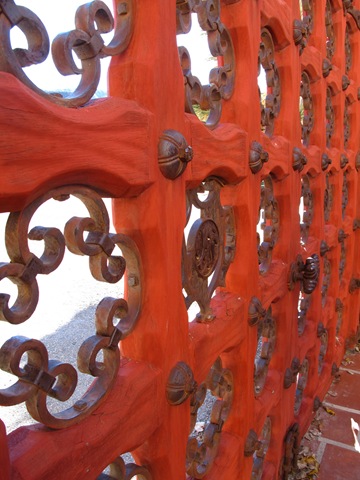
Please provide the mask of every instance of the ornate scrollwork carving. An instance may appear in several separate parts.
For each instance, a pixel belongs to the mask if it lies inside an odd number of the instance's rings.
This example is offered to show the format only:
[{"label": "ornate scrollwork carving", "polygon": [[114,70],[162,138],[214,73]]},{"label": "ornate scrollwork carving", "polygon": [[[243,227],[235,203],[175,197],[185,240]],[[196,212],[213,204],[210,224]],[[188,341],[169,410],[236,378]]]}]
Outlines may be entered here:
[{"label": "ornate scrollwork carving", "polygon": [[301,364],[299,359],[296,356],[292,361],[290,368],[287,368],[285,372],[284,379],[284,388],[286,389],[290,388],[291,385],[296,382],[297,375],[299,372]]},{"label": "ornate scrollwork carving", "polygon": [[161,135],[158,146],[158,162],[160,170],[165,177],[173,180],[182,174],[193,157],[192,147],[187,143],[185,138],[181,133],[174,130],[165,130]]},{"label": "ornate scrollwork carving", "polygon": [[348,75],[351,69],[352,65],[352,55],[351,36],[349,23],[346,23],[345,36],[345,69],[346,75]]},{"label": "ornate scrollwork carving", "polygon": [[222,428],[229,415],[231,408],[233,396],[233,377],[230,370],[222,368],[222,363],[220,358],[218,358],[211,369],[205,383],[201,384],[195,391],[190,399],[191,413],[190,430],[193,432],[196,423],[198,410],[203,403],[205,399],[207,388],[217,399],[213,405],[209,421],[201,435],[195,436],[192,432],[188,440],[186,456],[186,468],[188,475],[195,479],[202,479],[209,471],[217,454]]},{"label": "ornate scrollwork carving", "polygon": [[264,68],[266,76],[267,92],[264,106],[261,102],[261,126],[265,129],[265,135],[272,136],[274,129],[274,121],[280,112],[281,100],[281,92],[280,77],[275,60],[275,49],[271,33],[264,27],[261,32],[261,39],[259,55],[259,69],[260,65]]},{"label": "ornate scrollwork carving", "polygon": [[293,290],[297,281],[302,283],[301,290],[307,294],[311,294],[315,289],[317,285],[319,277],[320,269],[319,258],[317,254],[313,254],[306,259],[304,264],[300,255],[298,255],[297,260],[291,266],[289,274],[289,279],[288,284],[289,290]]},{"label": "ornate scrollwork carving", "polygon": [[332,102],[332,93],[330,88],[329,87],[327,88],[326,97],[326,144],[329,149],[331,146],[331,141],[335,128],[335,114]]},{"label": "ornate scrollwork carving", "polygon": [[310,180],[308,175],[303,175],[301,179],[301,200],[300,209],[301,213],[300,216],[301,220],[300,227],[301,241],[304,245],[307,241],[309,236],[310,227],[312,223],[314,215],[314,203],[313,196],[310,185]]},{"label": "ornate scrollwork carving", "polygon": [[258,323],[257,340],[257,348],[254,365],[254,390],[256,395],[259,395],[263,390],[266,380],[268,369],[276,343],[276,326],[275,321],[272,316],[271,307],[267,311],[265,317]]},{"label": "ornate scrollwork carving", "polygon": [[[37,275],[51,273],[60,265],[66,246],[73,254],[89,256],[90,272],[96,280],[112,283],[118,282],[126,272],[135,282],[129,284],[127,300],[105,297],[97,306],[95,317],[96,334],[85,340],[78,351],[78,367],[81,372],[93,376],[96,380],[82,398],[71,407],[57,414],[52,414],[47,405],[47,395],[63,402],[71,397],[77,385],[77,372],[71,365],[48,359],[48,352],[42,342],[21,337],[14,337],[4,343],[0,350],[0,368],[18,377],[18,381],[14,386],[0,391],[0,405],[14,405],[25,401],[28,409],[33,418],[52,428],[61,428],[79,422],[82,417],[89,415],[109,391],[115,380],[119,366],[120,356],[118,345],[119,341],[129,335],[134,328],[139,314],[141,298],[141,289],[139,255],[137,248],[130,238],[124,235],[109,233],[109,220],[106,208],[102,200],[95,192],[83,187],[66,187],[53,190],[36,200],[22,211],[10,213],[6,227],[6,246],[11,263],[0,263],[0,280],[8,277],[18,288],[18,297],[10,307],[10,295],[0,294],[0,319],[15,324],[25,322],[35,310],[38,300]],[[36,227],[28,232],[31,219],[40,206],[50,199],[66,200],[71,195],[82,201],[89,213],[89,218],[72,217],[66,224],[64,236],[58,228]],[[40,257],[30,251],[28,239],[44,242],[44,251]],[[116,245],[121,249],[123,256],[112,255]],[[25,366],[20,366],[20,360],[24,354],[28,354]],[[104,359],[100,362],[97,357],[101,351]]]},{"label": "ornate scrollwork carving", "polygon": [[299,414],[303,397],[304,391],[306,387],[308,378],[309,370],[309,362],[307,358],[305,358],[302,363],[299,369],[296,382],[296,390],[295,397],[294,412],[295,416]]},{"label": "ornate scrollwork carving", "polygon": [[284,444],[285,447],[284,456],[282,460],[279,475],[280,480],[287,480],[291,477],[288,476],[297,469],[297,460],[299,448],[299,425],[300,424],[296,423],[291,426],[285,437]]},{"label": "ornate scrollwork carving", "polygon": [[220,121],[222,106],[222,101],[230,98],[234,89],[235,73],[235,58],[233,45],[230,33],[220,20],[221,6],[219,0],[185,0],[176,2],[177,28],[177,34],[185,34],[189,32],[191,27],[191,13],[196,13],[201,27],[207,33],[210,52],[215,57],[223,57],[223,65],[209,71],[209,85],[203,86],[198,78],[191,74],[191,56],[185,47],[179,47],[179,58],[184,77],[185,89],[185,111],[195,114],[193,105],[199,105],[202,110],[211,110],[205,124],[210,128],[215,128]]},{"label": "ornate scrollwork carving", "polygon": [[[80,75],[79,85],[73,93],[64,97],[59,94],[49,94],[41,90],[33,84],[23,71],[23,67],[41,63],[46,59],[49,53],[49,38],[45,28],[40,19],[29,9],[16,5],[13,0],[0,0],[0,35],[2,47],[0,54],[0,70],[11,73],[33,90],[55,103],[68,107],[81,106],[91,99],[97,89],[100,78],[100,58],[121,54],[128,46],[132,37],[133,25],[133,0],[125,0],[118,4],[115,22],[111,12],[105,3],[99,0],[92,1],[79,7],[76,12],[75,17],[76,29],[56,36],[52,44],[51,49],[55,66],[62,75]],[[10,30],[16,26],[21,29],[28,42],[28,49],[12,49],[10,37]],[[114,37],[109,44],[105,45],[101,35],[111,32],[115,24]],[[73,58],[74,53],[80,61],[82,67],[78,67]]]},{"label": "ornate scrollwork carving", "polygon": [[328,290],[330,285],[331,277],[331,263],[326,254],[325,254],[323,258],[323,275],[321,292],[322,300],[322,306],[324,307],[326,303],[326,301]]},{"label": "ornate scrollwork carving", "polygon": [[278,204],[273,192],[273,185],[270,175],[261,181],[261,198],[259,212],[258,235],[258,252],[259,270],[260,274],[265,274],[270,266],[272,258],[272,251],[277,241],[279,234],[279,211]]},{"label": "ornate scrollwork carving", "polygon": [[262,306],[261,301],[255,296],[251,298],[251,299],[248,311],[248,322],[249,326],[254,326],[258,324],[265,316],[266,315],[266,311]]},{"label": "ornate scrollwork carving", "polygon": [[251,170],[254,174],[258,172],[262,169],[264,163],[268,162],[269,158],[269,157],[268,153],[264,150],[262,146],[259,142],[253,141],[251,144],[250,150],[249,161],[249,165]]},{"label": "ornate scrollwork carving", "polygon": [[98,476],[96,480],[135,480],[135,478],[141,480],[152,480],[153,478],[151,474],[148,469],[143,466],[138,465],[133,463],[125,464],[124,460],[120,457],[117,457],[109,466],[109,474],[103,473]]},{"label": "ornate scrollwork carving", "polygon": [[303,294],[303,292],[300,292],[299,296],[298,309],[298,335],[301,336],[304,332],[306,324],[306,317],[311,301],[311,296],[306,294]]},{"label": "ornate scrollwork carving", "polygon": [[[183,287],[186,293],[185,301],[188,309],[193,302],[199,303],[200,311],[197,315],[197,321],[204,322],[210,321],[214,318],[210,306],[210,301],[213,293],[218,286],[225,286],[225,279],[226,273],[235,255],[235,245],[236,237],[234,216],[231,206],[221,206],[220,196],[221,184],[216,178],[208,178],[198,188],[188,191],[187,201],[188,205],[188,213],[187,218],[189,223],[192,209],[200,209],[200,218],[193,223],[190,229],[187,242],[183,241]],[[200,197],[207,193],[206,200]]]},{"label": "ornate scrollwork carving", "polygon": [[349,202],[349,186],[348,175],[348,171],[345,171],[343,176],[342,193],[342,218],[344,219],[346,215],[346,209]]},{"label": "ornate scrollwork carving", "polygon": [[257,447],[253,455],[253,465],[251,479],[254,480],[260,480],[262,476],[264,464],[265,457],[269,447],[271,438],[271,422],[270,417],[267,417],[258,440]]},{"label": "ornate scrollwork carving", "polygon": [[334,200],[334,188],[331,182],[330,183],[331,174],[327,173],[325,177],[325,181],[324,202],[324,214],[325,222],[328,223],[330,219],[332,209]]},{"label": "ornate scrollwork carving", "polygon": [[302,20],[304,24],[306,27],[307,33],[307,37],[312,33],[314,24],[314,15],[313,0],[301,0],[302,11],[301,14]]},{"label": "ornate scrollwork carving", "polygon": [[332,12],[332,6],[330,0],[326,0],[325,15],[326,40],[326,49],[327,59],[331,62],[333,58],[335,51],[335,35],[333,23]]},{"label": "ornate scrollwork carving", "polygon": [[320,340],[320,346],[318,358],[318,372],[319,376],[321,374],[325,358],[327,352],[328,344],[328,331],[321,322],[318,325],[317,331],[317,335]]},{"label": "ornate scrollwork carving", "polygon": [[[347,149],[349,144],[351,132],[351,126],[349,110],[349,102],[348,98],[345,99],[344,114],[343,124],[344,126],[344,148]],[[345,165],[341,165],[341,168],[345,168],[343,167],[348,163],[348,160],[345,164]]]},{"label": "ornate scrollwork carving", "polygon": [[302,131],[302,141],[304,145],[309,146],[309,138],[314,126],[314,112],[313,103],[310,86],[310,80],[309,76],[306,71],[303,71],[301,75],[300,94],[302,100],[303,112],[300,111]]}]

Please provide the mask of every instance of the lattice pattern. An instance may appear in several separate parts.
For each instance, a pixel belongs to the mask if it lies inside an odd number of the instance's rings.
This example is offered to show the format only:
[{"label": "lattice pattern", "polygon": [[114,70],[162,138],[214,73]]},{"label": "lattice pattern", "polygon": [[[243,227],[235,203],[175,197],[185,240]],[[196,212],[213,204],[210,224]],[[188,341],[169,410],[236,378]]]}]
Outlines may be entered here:
[{"label": "lattice pattern", "polygon": [[[78,8],[73,31],[58,36],[52,47],[55,64],[63,74],[79,74],[79,87],[67,98],[43,92],[27,79],[25,65],[40,63],[49,53],[47,33],[39,17],[12,0],[0,1],[0,110],[1,148],[0,209],[10,213],[5,242],[11,261],[0,265],[0,290],[6,276],[19,290],[14,304],[5,293],[0,296],[0,320],[11,324],[26,322],[37,307],[37,275],[51,274],[61,262],[64,250],[89,256],[91,274],[100,281],[117,282],[123,275],[126,281],[125,298],[106,299],[97,306],[94,335],[79,350],[79,369],[97,378],[83,398],[61,414],[48,414],[46,396],[69,399],[76,385],[76,370],[68,364],[55,364],[41,341],[19,337],[5,339],[0,351],[0,367],[15,376],[15,387],[0,391],[1,404],[26,402],[32,416],[52,429],[28,427],[7,436],[0,421],[0,459],[4,472],[25,478],[134,478],[183,480],[187,478],[225,479],[288,479],[294,467],[299,442],[347,347],[358,335],[360,300],[359,211],[360,129],[360,1],[220,0],[114,1],[114,14],[99,0]],[[71,218],[62,232],[50,226],[29,230],[28,219],[48,197],[66,201],[67,195],[79,195],[89,211],[89,218]],[[192,53],[176,46],[176,34],[187,35],[195,16],[208,40],[211,55],[218,57],[218,67],[212,70],[205,86],[192,74]],[[98,83],[100,57],[113,56],[109,72],[109,98],[88,104]],[[10,31],[17,26],[27,35],[28,49],[11,49]],[[102,196],[113,197],[115,233],[110,233]],[[35,255],[28,246],[28,238],[44,243],[43,255]],[[201,404],[207,405],[210,412],[203,429],[198,428]],[[126,465],[118,456],[130,450],[137,464]],[[106,46],[101,35],[114,30],[114,40]],[[208,112],[202,122],[194,113],[197,107]],[[194,316],[186,310],[194,303],[199,307]],[[77,56],[82,67],[74,65],[73,54]],[[112,253],[119,246],[123,254]]]}]

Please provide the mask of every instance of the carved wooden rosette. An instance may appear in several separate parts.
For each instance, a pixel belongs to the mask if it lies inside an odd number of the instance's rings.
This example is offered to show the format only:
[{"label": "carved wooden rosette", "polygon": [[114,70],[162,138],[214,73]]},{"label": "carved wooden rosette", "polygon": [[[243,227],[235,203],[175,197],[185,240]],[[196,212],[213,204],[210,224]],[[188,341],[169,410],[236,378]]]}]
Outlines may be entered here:
[{"label": "carved wooden rosette", "polygon": [[335,51],[335,35],[333,23],[332,12],[332,6],[330,0],[326,0],[325,15],[325,25],[327,37],[326,40],[326,51],[327,59],[331,62],[333,58]]},{"label": "carved wooden rosette", "polygon": [[303,71],[301,75],[300,94],[302,101],[302,112],[300,109],[300,114],[302,130],[302,140],[303,144],[307,146],[309,145],[310,135],[313,129],[314,125],[314,112],[313,103],[310,86],[310,80],[309,76],[306,71]]},{"label": "carved wooden rosette", "polygon": [[312,223],[314,215],[314,204],[313,197],[310,185],[310,180],[308,175],[303,175],[301,179],[301,192],[302,204],[301,206],[303,210],[301,217],[300,229],[301,237],[301,241],[304,245],[308,240],[310,227]]},{"label": "carved wooden rosette", "polygon": [[153,480],[153,476],[151,474],[148,469],[142,466],[132,463],[125,464],[124,460],[120,457],[117,457],[109,466],[109,474],[104,472],[99,475],[96,480],[132,480],[136,478],[140,480]]},{"label": "carved wooden rosette", "polygon": [[271,307],[267,311],[266,316],[258,322],[257,341],[257,348],[254,365],[254,387],[255,395],[260,395],[264,387],[266,380],[268,369],[276,343],[276,323],[272,316]]},{"label": "carved wooden rosette", "polygon": [[335,127],[335,114],[332,102],[332,92],[330,87],[327,88],[326,101],[326,109],[325,113],[326,117],[326,146],[331,149],[331,140],[334,133]]},{"label": "carved wooden rosette", "polygon": [[[190,429],[191,433],[187,444],[186,461],[186,471],[193,479],[202,479],[210,470],[218,451],[222,428],[229,415],[232,403],[233,395],[233,377],[230,370],[222,368],[222,363],[219,357],[212,367],[205,382],[198,387],[194,392],[190,400],[191,410]],[[206,424],[203,432],[193,432],[196,424],[197,416],[198,411],[205,399],[208,389],[216,399],[213,404],[210,416],[210,422]]]},{"label": "carved wooden rosette", "polygon": [[261,38],[259,54],[259,69],[262,66],[265,71],[266,77],[267,90],[265,99],[263,101],[260,93],[261,121],[261,125],[264,129],[266,135],[271,136],[274,130],[274,121],[280,112],[281,100],[281,92],[280,77],[275,60],[275,49],[272,36],[269,30],[264,27],[261,31]]},{"label": "carved wooden rosette", "polygon": [[260,274],[265,274],[270,266],[272,258],[272,252],[279,235],[279,213],[278,204],[273,192],[273,184],[270,176],[266,176],[261,183],[261,198],[259,212],[258,235],[258,252],[259,270]]},{"label": "carved wooden rosette", "polygon": [[[35,312],[39,295],[37,275],[51,273],[61,264],[66,247],[74,254],[88,256],[91,275],[98,281],[116,283],[127,273],[128,283],[128,299],[105,297],[97,306],[95,317],[95,334],[84,341],[79,349],[77,362],[79,371],[97,379],[83,397],[66,410],[53,414],[47,406],[47,396],[62,402],[69,400],[77,387],[77,372],[71,364],[49,359],[46,347],[41,341],[18,336],[7,340],[0,349],[0,368],[18,377],[18,381],[11,387],[0,391],[0,405],[14,405],[24,402],[33,418],[52,428],[62,428],[78,422],[90,414],[110,390],[115,380],[120,360],[119,341],[128,336],[135,327],[141,304],[141,286],[139,253],[134,243],[126,235],[109,233],[109,216],[102,200],[93,190],[77,186],[55,189],[40,197],[20,212],[10,213],[6,227],[5,241],[10,263],[0,263],[0,280],[7,278],[17,286],[18,294],[14,304],[10,307],[10,295],[0,294],[0,319],[15,324],[25,322]],[[34,227],[29,231],[30,221],[40,206],[50,199],[65,201],[71,195],[82,201],[89,213],[89,218],[72,217],[65,225],[64,234],[56,227]],[[44,242],[43,255],[37,256],[31,251],[28,239]],[[113,255],[115,247],[120,247],[123,256]],[[23,367],[20,362],[25,353],[28,361]],[[103,360],[99,361],[96,356],[102,352]]]},{"label": "carved wooden rosette", "polygon": [[[132,36],[134,19],[132,0],[125,0],[119,4],[115,21],[110,10],[104,2],[96,0],[80,6],[77,10],[75,16],[75,29],[69,32],[60,34],[56,36],[51,46],[52,57],[56,68],[63,75],[79,75],[80,79],[78,86],[75,91],[65,97],[58,94],[47,93],[40,89],[28,78],[23,69],[24,67],[41,63],[48,57],[50,46],[49,37],[41,20],[29,9],[16,5],[13,0],[0,0],[0,29],[0,42],[2,46],[0,53],[0,70],[11,73],[30,88],[49,100],[60,105],[71,107],[83,105],[91,99],[99,84],[101,68],[100,59],[108,56],[119,55],[128,47]],[[15,26],[19,28],[25,36],[28,43],[28,49],[12,48],[10,35],[11,29]],[[103,42],[102,35],[110,32],[114,29],[114,35],[108,46]],[[73,58],[73,54],[77,56],[81,64],[79,69]]]},{"label": "carved wooden rosette", "polygon": [[[210,321],[214,318],[210,305],[211,298],[217,286],[225,286],[225,279],[226,273],[235,255],[236,232],[233,211],[231,207],[221,205],[220,196],[221,184],[216,178],[210,178],[202,183],[198,188],[188,191],[187,200],[187,220],[192,222],[191,215],[197,208],[200,213],[200,217],[192,223],[187,240],[183,242],[182,265],[182,273],[183,287],[185,291],[185,300],[187,308],[195,301],[199,305],[200,311],[196,316],[197,321],[204,322]],[[203,194],[208,196],[204,199],[200,199]]]},{"label": "carved wooden rosette", "polygon": [[233,45],[230,33],[226,27],[221,21],[221,7],[220,0],[186,0],[176,2],[177,34],[187,34],[191,28],[191,13],[196,13],[201,27],[207,34],[209,48],[212,56],[221,57],[223,65],[212,69],[209,74],[209,84],[204,86],[196,76],[192,75],[190,54],[185,47],[179,47],[179,58],[184,77],[185,91],[185,110],[189,113],[195,114],[194,106],[198,105],[202,111],[210,111],[205,123],[211,129],[216,127],[220,120],[222,108],[222,101],[230,98],[234,89],[235,75],[235,58]]},{"label": "carved wooden rosette", "polygon": [[254,480],[261,480],[263,471],[265,457],[269,447],[271,438],[271,421],[270,417],[267,417],[258,440],[257,447],[253,455],[253,465],[251,479]]}]

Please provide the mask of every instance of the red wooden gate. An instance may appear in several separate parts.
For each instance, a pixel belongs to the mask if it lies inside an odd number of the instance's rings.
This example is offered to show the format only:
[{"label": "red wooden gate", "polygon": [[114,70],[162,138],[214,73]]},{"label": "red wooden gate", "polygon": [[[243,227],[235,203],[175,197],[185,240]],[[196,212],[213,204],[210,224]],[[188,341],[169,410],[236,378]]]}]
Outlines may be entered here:
[{"label": "red wooden gate", "polygon": [[[78,370],[96,378],[84,397],[57,413],[51,411],[46,399],[69,400],[76,388],[76,368],[49,358],[44,343],[23,337],[1,338],[0,367],[18,378],[10,388],[0,390],[1,405],[24,403],[38,425],[20,428],[7,436],[0,421],[0,478],[49,479],[141,478],[159,480],[198,478],[229,480],[287,478],[294,465],[297,446],[340,363],[347,341],[355,341],[359,320],[360,259],[358,250],[360,221],[358,174],[360,167],[360,2],[356,0],[256,0],[114,0],[114,16],[100,0],[79,8],[73,31],[58,36],[52,44],[53,59],[61,74],[79,74],[79,87],[69,97],[43,92],[27,79],[22,67],[43,61],[50,49],[46,31],[38,17],[12,0],[0,0],[0,184],[1,212],[10,212],[4,239],[10,260],[0,264],[0,280],[10,279],[19,290],[16,300],[0,294],[0,320],[14,324],[25,322],[35,311],[39,296],[37,277],[50,274],[60,265],[66,248],[75,254],[88,256],[91,274],[99,281],[116,283],[126,276],[125,298],[104,298],[97,307],[93,335],[82,343],[78,355]],[[191,25],[191,12],[207,34],[211,53],[219,60],[205,87],[192,73],[191,56],[185,48],[176,49],[176,33],[186,35]],[[29,221],[41,204],[51,198],[65,202],[70,195],[82,200],[90,216],[69,218],[63,232],[51,226],[29,228]],[[111,56],[108,98],[89,102],[98,85],[101,57]],[[28,50],[11,48],[10,31],[15,25],[27,35]],[[108,214],[100,197],[112,197],[115,232],[109,232]],[[211,414],[204,426],[196,419],[204,400]],[[33,254],[27,239],[44,242],[43,255]],[[131,451],[138,465],[124,465],[119,455]],[[114,39],[105,45],[101,34],[111,31],[115,20]],[[187,308],[198,305],[196,318],[189,322]],[[265,90],[259,93],[257,77],[263,71]],[[202,121],[194,114],[200,110],[206,119]],[[100,473],[111,463],[111,473]]]}]

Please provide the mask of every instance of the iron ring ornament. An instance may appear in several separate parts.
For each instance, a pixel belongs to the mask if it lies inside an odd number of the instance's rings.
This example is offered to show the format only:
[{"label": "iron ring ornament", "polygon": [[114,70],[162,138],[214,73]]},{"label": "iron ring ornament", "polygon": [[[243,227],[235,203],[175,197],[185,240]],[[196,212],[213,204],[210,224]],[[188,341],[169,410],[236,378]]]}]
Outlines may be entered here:
[{"label": "iron ring ornament", "polygon": [[[77,371],[71,364],[49,359],[46,347],[41,341],[20,336],[9,338],[0,349],[0,368],[19,378],[11,387],[0,390],[0,404],[7,406],[26,402],[27,409],[33,418],[49,427],[59,429],[77,423],[90,414],[106,396],[115,382],[120,363],[119,341],[127,337],[135,327],[141,307],[141,280],[139,251],[133,241],[124,234],[109,234],[109,217],[105,206],[100,196],[89,188],[72,186],[53,190],[37,199],[23,210],[9,215],[5,233],[5,240],[10,263],[0,263],[0,280],[9,279],[18,287],[18,296],[11,307],[9,294],[0,294],[0,320],[15,324],[20,324],[30,318],[37,306],[39,295],[37,275],[51,273],[61,264],[66,248],[74,254],[88,256],[91,275],[98,281],[116,283],[126,274],[128,280],[127,299],[106,297],[101,300],[95,311],[95,334],[83,341],[77,356],[78,371],[96,378],[86,393],[70,407],[54,415],[47,406],[47,396],[62,402],[70,399],[77,386]],[[64,201],[72,195],[79,199],[87,209],[90,216],[85,218],[73,217],[65,224],[64,235],[59,229],[52,227],[35,227],[29,231],[29,224],[35,212],[49,199]],[[30,249],[28,239],[42,241],[45,247],[41,256],[36,256]],[[113,255],[114,247],[120,247],[122,255]],[[27,360],[24,366],[20,361],[26,353]],[[99,360],[101,352],[103,359]]]},{"label": "iron ring ornament", "polygon": [[196,76],[192,75],[190,54],[185,47],[179,47],[178,51],[181,66],[184,77],[185,93],[185,110],[189,113],[195,114],[194,105],[199,105],[202,110],[209,110],[209,115],[204,124],[211,129],[215,128],[220,120],[222,108],[222,101],[230,98],[233,92],[235,79],[235,57],[233,44],[229,31],[220,20],[221,9],[220,0],[176,0],[177,34],[187,34],[191,28],[191,13],[196,13],[201,28],[207,33],[209,48],[212,56],[222,58],[223,65],[212,69],[209,75],[209,84],[204,86]]},{"label": "iron ring ornament", "polygon": [[[0,42],[2,46],[0,54],[0,70],[11,73],[27,86],[50,101],[63,106],[74,107],[83,105],[89,101],[96,91],[99,83],[101,70],[100,62],[101,58],[121,54],[128,46],[132,36],[134,20],[133,0],[125,0],[118,4],[115,21],[109,7],[101,0],[96,0],[80,6],[77,10],[75,16],[75,30],[57,35],[51,44],[51,52],[55,66],[61,75],[80,75],[80,80],[78,86],[70,95],[64,97],[59,94],[47,93],[37,87],[27,76],[23,70],[24,67],[42,63],[48,57],[50,50],[50,43],[48,34],[42,22],[31,10],[15,4],[14,0],[0,0]],[[18,48],[12,49],[10,35],[12,27],[18,27],[24,34],[28,43],[28,49]],[[105,45],[102,35],[114,30],[114,35],[109,44]],[[79,60],[81,65],[79,68],[73,59],[73,53]]]},{"label": "iron ring ornament", "polygon": [[[235,255],[235,248],[236,236],[234,214],[231,206],[222,206],[220,199],[220,192],[223,184],[216,178],[208,178],[197,188],[187,192],[187,222],[193,221],[188,234],[187,241],[183,240],[182,267],[183,288],[185,292],[185,302],[188,309],[194,301],[199,305],[200,311],[195,319],[200,322],[206,322],[214,319],[210,304],[213,293],[218,286],[225,286],[226,273]],[[200,217],[194,221],[190,218],[193,211],[195,214],[197,209],[200,213]]]}]

